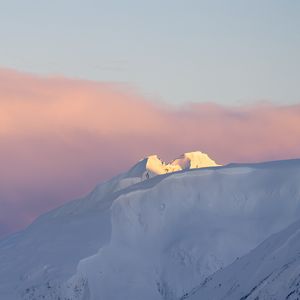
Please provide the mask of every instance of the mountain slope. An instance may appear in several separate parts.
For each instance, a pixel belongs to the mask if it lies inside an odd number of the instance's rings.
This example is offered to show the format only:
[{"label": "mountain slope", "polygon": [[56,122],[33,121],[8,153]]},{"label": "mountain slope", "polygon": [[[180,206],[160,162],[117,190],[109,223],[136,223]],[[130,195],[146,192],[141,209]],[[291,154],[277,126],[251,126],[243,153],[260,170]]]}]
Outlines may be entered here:
[{"label": "mountain slope", "polygon": [[266,299],[285,299],[294,300],[299,299],[300,295],[300,220],[279,233],[273,235],[252,251],[229,266],[217,272],[208,278],[202,285],[190,292],[191,296],[186,298],[190,300],[210,299],[212,300],[223,299],[237,300]]},{"label": "mountain slope", "polygon": [[[173,174],[146,188],[136,188],[120,195],[112,204],[112,232],[110,242],[99,250],[97,254],[83,260],[78,265],[77,274],[68,282],[71,287],[80,286],[80,282],[85,282],[82,290],[89,294],[89,299],[164,299],[180,299],[186,295],[208,276],[221,268],[225,267],[237,258],[245,254],[269,236],[299,218],[300,207],[299,202],[300,188],[298,184],[300,177],[299,161],[288,161],[257,165],[247,165],[182,172]],[[69,297],[81,296],[72,290],[66,292]]]},{"label": "mountain slope", "polygon": [[153,177],[146,181],[143,175],[147,169],[135,166],[128,172],[120,175],[100,185],[87,197],[73,201],[42,216],[25,230],[0,242],[0,293],[6,300],[17,299],[124,299],[179,299],[198,286],[205,278],[221,268],[225,268],[237,258],[247,253],[272,234],[288,226],[299,217],[300,209],[299,200],[300,160],[287,161],[186,170]]}]

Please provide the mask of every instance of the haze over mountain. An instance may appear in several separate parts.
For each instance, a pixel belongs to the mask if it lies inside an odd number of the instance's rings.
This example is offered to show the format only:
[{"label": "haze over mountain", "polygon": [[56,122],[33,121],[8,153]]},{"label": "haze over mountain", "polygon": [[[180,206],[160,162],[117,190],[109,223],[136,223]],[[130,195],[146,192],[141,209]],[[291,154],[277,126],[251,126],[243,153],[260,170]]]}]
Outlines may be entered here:
[{"label": "haze over mountain", "polygon": [[198,148],[217,158],[219,163],[223,164],[231,162],[255,162],[279,159],[296,158],[300,156],[300,105],[276,105],[270,102],[256,103],[246,106],[224,106],[214,103],[185,103],[179,107],[157,101],[134,87],[122,84],[75,79],[55,76],[49,77],[0,68],[0,163],[2,171],[0,175],[0,236],[22,229],[42,213],[80,195],[84,195],[100,181],[106,180],[132,166],[137,160],[146,155],[157,153],[165,160],[169,161],[181,153]]},{"label": "haze over mountain", "polygon": [[[297,226],[284,229],[299,219],[300,207],[300,160],[279,161],[256,164],[234,164],[219,166],[205,154],[200,152],[189,152],[169,163],[164,163],[156,156],[150,156],[140,161],[128,171],[100,184],[86,197],[72,201],[41,216],[25,230],[0,241],[0,294],[5,300],[62,299],[80,300],[119,299],[146,300],[205,299],[221,299],[225,295],[230,299],[253,299],[251,295],[264,295],[265,299],[296,299],[298,263],[293,263],[290,271],[276,275],[290,261],[295,261],[298,251]],[[265,239],[281,230],[280,234],[260,245]],[[265,278],[272,272],[272,277],[272,284]],[[285,281],[282,291],[276,287]],[[272,261],[274,256],[274,264],[268,264],[268,258]],[[286,250],[286,245],[291,245],[291,251]],[[262,281],[268,283],[263,289]],[[227,296],[230,289],[232,296]]]}]

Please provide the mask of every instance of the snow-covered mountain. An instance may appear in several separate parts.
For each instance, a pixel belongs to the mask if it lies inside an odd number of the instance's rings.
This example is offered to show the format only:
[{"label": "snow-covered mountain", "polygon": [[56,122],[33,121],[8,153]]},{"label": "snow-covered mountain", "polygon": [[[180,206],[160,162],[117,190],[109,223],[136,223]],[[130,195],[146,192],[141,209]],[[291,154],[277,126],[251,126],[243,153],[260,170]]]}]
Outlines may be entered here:
[{"label": "snow-covered mountain", "polygon": [[[270,269],[268,263],[261,257],[271,258],[261,243],[270,236],[289,226],[300,218],[300,160],[293,160],[252,164],[235,164],[219,166],[207,156],[199,151],[186,154],[169,164],[163,163],[154,155],[139,162],[127,172],[99,185],[86,197],[72,201],[40,217],[25,230],[0,241],[0,299],[78,299],[85,300],[152,299],[222,299],[237,281],[237,291],[226,299],[253,299],[247,293],[256,287]],[[278,253],[273,269],[297,257],[298,242],[293,242],[294,252],[282,250],[281,254],[275,249],[284,249],[289,234],[295,237],[289,229],[279,234],[283,238],[272,249]],[[256,299],[283,299],[277,294]],[[223,291],[217,294],[216,287]],[[253,280],[247,280],[251,275]],[[278,276],[279,283],[282,277]]]}]

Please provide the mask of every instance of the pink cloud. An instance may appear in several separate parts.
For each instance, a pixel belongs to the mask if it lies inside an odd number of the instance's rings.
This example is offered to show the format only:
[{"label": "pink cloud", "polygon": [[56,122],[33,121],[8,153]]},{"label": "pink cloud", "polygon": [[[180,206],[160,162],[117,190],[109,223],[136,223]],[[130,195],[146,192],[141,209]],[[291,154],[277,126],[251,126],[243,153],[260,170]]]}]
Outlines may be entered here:
[{"label": "pink cloud", "polygon": [[0,235],[23,227],[41,213],[70,199],[86,193],[97,183],[129,168],[134,162],[148,154],[156,153],[167,160],[189,150],[201,150],[207,152],[220,163],[237,162],[249,162],[300,157],[300,105],[288,106],[276,106],[268,103],[236,107],[226,107],[215,104],[191,104],[178,108],[152,102],[124,86],[72,79],[39,77],[0,68],[0,206]]}]

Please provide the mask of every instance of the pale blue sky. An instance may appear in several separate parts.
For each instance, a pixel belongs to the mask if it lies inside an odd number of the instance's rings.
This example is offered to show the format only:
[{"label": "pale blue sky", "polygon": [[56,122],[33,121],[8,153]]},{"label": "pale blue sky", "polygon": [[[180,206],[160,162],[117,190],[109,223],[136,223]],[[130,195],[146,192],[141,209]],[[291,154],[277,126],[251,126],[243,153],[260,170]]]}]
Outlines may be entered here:
[{"label": "pale blue sky", "polygon": [[127,83],[136,88],[144,95],[176,104],[180,104],[188,101],[199,102],[211,101],[224,104],[250,103],[254,101],[266,100],[284,104],[300,102],[300,1],[295,0],[269,1],[259,0],[197,1],[153,0],[149,1],[135,0],[111,1],[73,0],[0,0],[0,67],[12,68],[42,74],[56,74],[79,78]]}]

